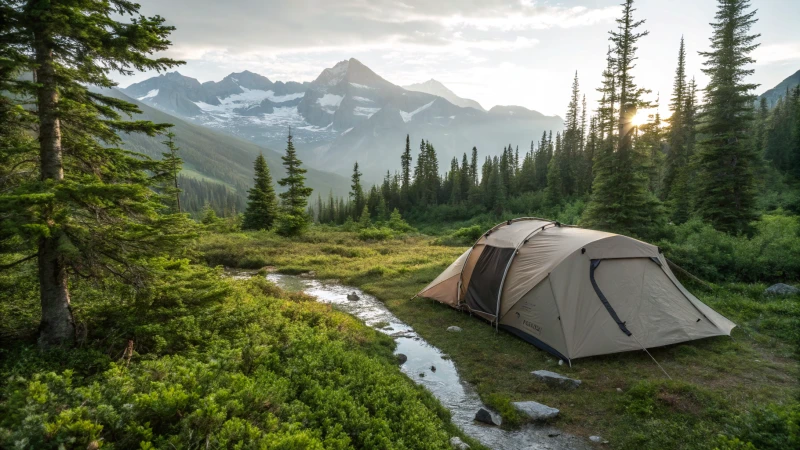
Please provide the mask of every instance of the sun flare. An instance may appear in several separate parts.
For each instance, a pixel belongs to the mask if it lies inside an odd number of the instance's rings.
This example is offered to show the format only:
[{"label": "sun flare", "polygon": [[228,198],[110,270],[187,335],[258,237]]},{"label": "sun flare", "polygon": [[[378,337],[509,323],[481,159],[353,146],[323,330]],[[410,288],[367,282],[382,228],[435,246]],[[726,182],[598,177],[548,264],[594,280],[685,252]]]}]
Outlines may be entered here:
[{"label": "sun flare", "polygon": [[647,124],[651,120],[651,116],[650,111],[644,109],[640,109],[635,114],[632,119],[632,124],[637,127]]}]

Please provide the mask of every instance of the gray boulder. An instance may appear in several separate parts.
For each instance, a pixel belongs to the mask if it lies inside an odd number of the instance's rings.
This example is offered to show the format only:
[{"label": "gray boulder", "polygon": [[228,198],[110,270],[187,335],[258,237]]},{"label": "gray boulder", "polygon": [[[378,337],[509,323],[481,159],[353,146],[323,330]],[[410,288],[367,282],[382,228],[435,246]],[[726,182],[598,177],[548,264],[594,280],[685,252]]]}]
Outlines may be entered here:
[{"label": "gray boulder", "polygon": [[512,406],[532,419],[537,421],[542,420],[549,420],[557,417],[560,411],[558,409],[550,407],[534,401],[526,401],[522,402],[512,402]]},{"label": "gray boulder", "polygon": [[450,445],[453,449],[460,450],[466,450],[470,449],[470,446],[464,442],[463,442],[459,437],[455,436],[450,438]]},{"label": "gray boulder", "polygon": [[460,327],[456,326],[451,326],[447,328],[448,333],[449,332],[461,332],[462,330]]},{"label": "gray boulder", "polygon": [[793,286],[782,283],[777,283],[767,288],[764,292],[765,295],[774,296],[783,296],[796,295],[800,294],[800,289]]},{"label": "gray boulder", "polygon": [[351,301],[356,301],[360,300],[360,298],[354,291],[353,293],[347,294],[347,299]]},{"label": "gray boulder", "polygon": [[395,355],[397,363],[400,365],[404,364],[407,360],[408,359],[406,355],[401,353],[399,353]]},{"label": "gray boulder", "polygon": [[589,439],[591,442],[596,443],[604,444],[608,444],[608,441],[599,436],[590,436]]},{"label": "gray boulder", "polygon": [[492,414],[491,412],[484,408],[481,408],[476,414],[474,420],[480,422],[490,425],[497,426],[501,425],[501,421]]},{"label": "gray boulder", "polygon": [[582,382],[580,380],[572,379],[551,371],[545,370],[538,370],[530,373],[537,379],[544,382],[550,386],[568,389],[574,389],[580,386]]}]

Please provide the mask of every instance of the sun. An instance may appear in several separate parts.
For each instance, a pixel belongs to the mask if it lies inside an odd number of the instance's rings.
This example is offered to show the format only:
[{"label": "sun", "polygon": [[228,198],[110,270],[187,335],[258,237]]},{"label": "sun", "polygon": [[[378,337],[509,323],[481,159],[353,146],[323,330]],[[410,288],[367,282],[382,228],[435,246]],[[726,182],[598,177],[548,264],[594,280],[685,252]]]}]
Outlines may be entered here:
[{"label": "sun", "polygon": [[651,117],[650,111],[644,109],[640,109],[635,114],[632,119],[632,125],[639,127],[646,124],[650,122]]}]

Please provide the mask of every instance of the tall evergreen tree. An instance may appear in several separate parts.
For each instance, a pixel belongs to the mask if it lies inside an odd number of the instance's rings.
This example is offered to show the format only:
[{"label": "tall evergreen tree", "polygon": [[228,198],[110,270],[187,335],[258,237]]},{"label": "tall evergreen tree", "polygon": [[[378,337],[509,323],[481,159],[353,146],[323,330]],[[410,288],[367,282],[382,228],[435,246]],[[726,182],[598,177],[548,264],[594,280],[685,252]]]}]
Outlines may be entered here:
[{"label": "tall evergreen tree", "polygon": [[626,0],[623,4],[623,15],[617,21],[619,29],[610,33],[610,39],[614,45],[615,86],[619,93],[620,112],[617,122],[617,138],[609,141],[614,143],[601,151],[599,162],[603,167],[595,166],[595,179],[592,188],[592,197],[582,220],[586,226],[613,231],[630,233],[645,236],[662,217],[661,205],[649,189],[649,180],[644,170],[645,164],[644,155],[634,147],[634,134],[636,130],[632,122],[637,109],[648,105],[641,97],[646,91],[635,84],[632,71],[635,67],[637,43],[641,38],[647,35],[647,31],[636,31],[644,22],[633,19],[633,0]]},{"label": "tall evergreen tree", "polygon": [[354,163],[353,173],[351,177],[351,189],[349,195],[350,200],[354,206],[353,213],[354,215],[353,220],[358,220],[357,214],[358,216],[366,203],[364,191],[360,181],[362,174],[359,170],[358,162]]},{"label": "tall evergreen tree", "polygon": [[308,199],[312,192],[312,188],[305,186],[305,174],[307,170],[301,167],[302,162],[298,158],[292,141],[293,137],[290,130],[287,139],[287,147],[286,152],[282,159],[286,172],[286,176],[278,181],[279,185],[286,189],[278,195],[281,199],[280,212],[278,219],[278,231],[282,234],[289,236],[301,234],[307,227],[310,221],[306,210]]},{"label": "tall evergreen tree", "polygon": [[170,206],[171,212],[182,213],[180,198],[181,191],[179,187],[179,176],[182,166],[182,161],[178,154],[179,149],[174,142],[175,133],[169,132],[166,134],[167,140],[162,142],[167,148],[167,152],[162,153],[162,159],[166,171],[164,175],[167,181],[164,187],[164,193],[167,198],[166,202]]},{"label": "tall evergreen tree", "polygon": [[744,82],[744,78],[752,74],[754,69],[747,68],[755,61],[748,55],[759,45],[754,42],[760,35],[747,33],[755,22],[755,10],[747,12],[750,6],[749,0],[719,0],[711,41],[711,51],[699,53],[706,58],[703,70],[711,79],[705,90],[705,99],[699,131],[703,137],[699,144],[697,159],[698,171],[696,208],[701,217],[710,222],[718,229],[728,232],[740,232],[747,229],[750,222],[756,218],[753,168],[756,163],[756,156],[749,142],[755,96],[751,93],[758,85]]},{"label": "tall evergreen tree", "polygon": [[[3,60],[1,93],[5,103],[20,105],[13,113],[36,119],[36,128],[30,131],[37,141],[34,145],[0,149],[4,156],[16,151],[15,159],[38,167],[27,176],[4,179],[0,195],[0,248],[29,253],[21,262],[37,259],[42,312],[39,339],[40,346],[69,345],[74,341],[75,327],[70,304],[69,275],[93,277],[107,272],[130,284],[141,285],[151,273],[145,268],[148,256],[180,251],[176,243],[185,235],[189,223],[186,216],[158,214],[164,208],[157,192],[157,174],[170,172],[163,163],[119,148],[118,132],[155,134],[166,130],[169,125],[123,120],[122,116],[141,112],[134,104],[88,89],[92,86],[109,89],[116,84],[107,76],[113,71],[129,76],[134,69],[162,71],[181,63],[167,58],[150,58],[151,54],[169,49],[168,35],[175,28],[164,25],[162,17],[141,17],[138,4],[120,0],[51,1],[34,0],[3,2],[0,48],[14,57]],[[21,72],[33,72],[35,82],[16,79]]]},{"label": "tall evergreen tree", "polygon": [[411,182],[411,165],[412,159],[410,145],[410,137],[407,133],[406,139],[405,148],[401,158],[402,181],[401,190],[402,201],[405,203],[409,201],[409,193]]},{"label": "tall evergreen tree", "polygon": [[254,163],[254,185],[248,192],[248,200],[242,224],[242,229],[256,230],[269,229],[273,226],[278,214],[278,210],[275,192],[271,175],[265,159],[261,153],[256,159]]},{"label": "tall evergreen tree", "polygon": [[477,147],[473,146],[471,157],[470,170],[471,179],[473,184],[476,185],[478,184],[478,162]]},{"label": "tall evergreen tree", "polygon": [[671,116],[668,120],[670,125],[667,135],[667,141],[668,147],[661,190],[659,194],[661,199],[667,199],[671,191],[675,178],[680,170],[684,169],[688,163],[688,157],[686,147],[686,132],[684,114],[687,92],[687,84],[685,66],[685,47],[684,40],[682,36],[679,48],[678,61],[673,86],[673,91],[670,103]]}]

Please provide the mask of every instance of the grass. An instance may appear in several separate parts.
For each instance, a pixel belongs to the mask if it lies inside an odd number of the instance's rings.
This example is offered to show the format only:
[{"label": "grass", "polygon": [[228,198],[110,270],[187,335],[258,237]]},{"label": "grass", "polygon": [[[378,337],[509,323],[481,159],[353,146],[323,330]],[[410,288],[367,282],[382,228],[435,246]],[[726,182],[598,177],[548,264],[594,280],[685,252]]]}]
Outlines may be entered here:
[{"label": "grass", "polygon": [[[669,380],[643,351],[579,359],[571,367],[558,365],[556,358],[503,331],[497,333],[487,323],[431,300],[410,298],[446,268],[466,248],[436,245],[431,237],[411,236],[383,241],[361,241],[356,234],[317,228],[292,241],[267,232],[208,235],[201,240],[200,249],[209,264],[255,269],[270,265],[285,273],[300,273],[313,270],[318,278],[335,279],[360,288],[382,300],[397,317],[409,324],[424,338],[452,357],[463,378],[475,386],[484,401],[505,415],[504,422],[512,427],[524,421],[509,406],[509,401],[534,400],[562,410],[556,424],[568,432],[584,436],[602,435],[616,448],[716,448],[720,434],[736,435],[736,425],[746,416],[769,405],[794,405],[798,391],[798,363],[795,345],[800,328],[800,301],[796,299],[771,299],[762,297],[763,285],[730,285],[708,292],[694,291],[703,301],[738,324],[732,338],[715,338],[650,350],[674,380]],[[583,381],[583,385],[575,391],[554,390],[532,380],[531,370],[549,369]],[[445,329],[453,324],[462,328],[463,333],[447,333]]]}]

